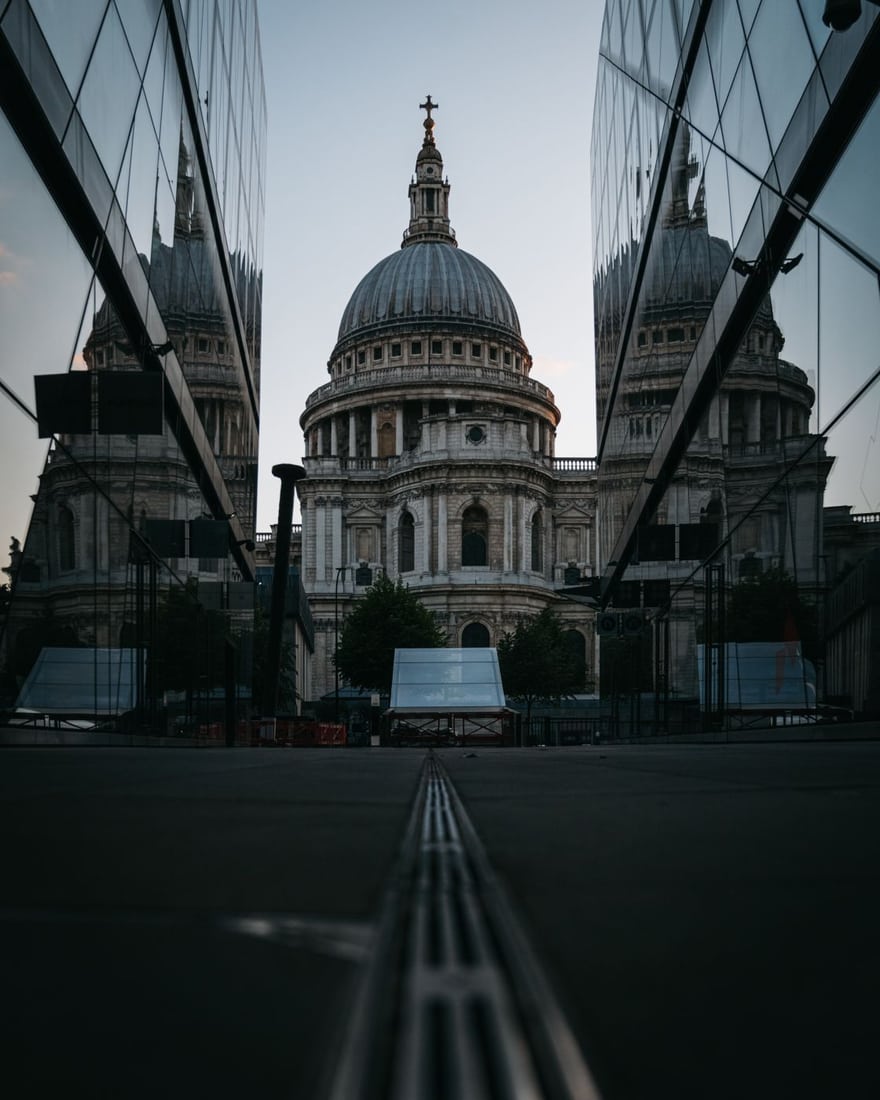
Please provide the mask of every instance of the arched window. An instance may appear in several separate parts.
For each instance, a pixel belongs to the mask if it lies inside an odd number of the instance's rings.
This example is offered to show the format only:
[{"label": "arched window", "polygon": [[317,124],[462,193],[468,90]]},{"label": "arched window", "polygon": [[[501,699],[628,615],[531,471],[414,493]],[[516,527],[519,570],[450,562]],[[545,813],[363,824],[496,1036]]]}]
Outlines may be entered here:
[{"label": "arched window", "polygon": [[536,572],[543,572],[543,524],[542,513],[539,508],[534,514],[531,526],[531,569]]},{"label": "arched window", "polygon": [[76,568],[74,516],[72,510],[61,504],[58,509],[57,520],[58,558],[60,571],[70,571]]},{"label": "arched window", "polygon": [[413,516],[407,511],[403,511],[400,517],[398,527],[398,544],[399,572],[405,572],[415,570],[415,533]]},{"label": "arched window", "polygon": [[485,648],[490,646],[490,637],[488,629],[485,625],[479,622],[471,622],[464,627],[461,636],[461,646],[471,648]]},{"label": "arched window", "polygon": [[471,506],[465,510],[462,519],[462,528],[461,551],[463,566],[486,566],[488,562],[487,552],[488,536],[488,520],[486,511],[478,506]]}]

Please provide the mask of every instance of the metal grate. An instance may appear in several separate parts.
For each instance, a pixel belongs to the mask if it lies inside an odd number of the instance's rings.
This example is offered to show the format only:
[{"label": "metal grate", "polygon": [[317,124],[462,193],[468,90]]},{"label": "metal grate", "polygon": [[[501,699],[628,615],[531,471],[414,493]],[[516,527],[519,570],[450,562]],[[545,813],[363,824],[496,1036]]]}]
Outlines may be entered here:
[{"label": "metal grate", "polygon": [[347,1048],[336,1072],[332,1100],[600,1100],[572,1036],[510,906],[492,872],[477,835],[438,760],[429,753],[416,806],[404,841],[400,863],[390,882],[373,951],[355,1011]]}]

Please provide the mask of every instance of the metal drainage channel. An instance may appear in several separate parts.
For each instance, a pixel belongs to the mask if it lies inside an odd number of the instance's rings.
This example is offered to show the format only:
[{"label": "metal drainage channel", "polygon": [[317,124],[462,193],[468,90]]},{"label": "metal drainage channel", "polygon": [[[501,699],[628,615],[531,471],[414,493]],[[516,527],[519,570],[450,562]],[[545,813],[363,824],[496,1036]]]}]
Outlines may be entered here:
[{"label": "metal drainage channel", "polygon": [[568,1025],[512,909],[490,867],[484,849],[443,767],[431,752],[427,760],[395,879],[389,888],[348,1045],[336,1077],[333,1100],[597,1100],[600,1096]]}]

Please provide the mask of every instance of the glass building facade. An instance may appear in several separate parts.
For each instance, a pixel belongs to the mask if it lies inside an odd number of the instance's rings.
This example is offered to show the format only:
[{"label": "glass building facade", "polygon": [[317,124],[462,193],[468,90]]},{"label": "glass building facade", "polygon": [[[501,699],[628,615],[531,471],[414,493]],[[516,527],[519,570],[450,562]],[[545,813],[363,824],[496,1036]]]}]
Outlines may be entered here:
[{"label": "glass building facade", "polygon": [[210,699],[244,694],[252,637],[266,112],[256,2],[222,3],[205,0],[0,0],[0,329],[3,333],[0,534],[11,541],[2,609],[2,706],[9,711],[26,696],[31,708],[66,717],[64,678],[39,682],[38,667],[53,665],[46,650],[77,650],[74,660],[55,662],[94,690],[77,692],[79,717],[154,727],[170,720],[174,699],[183,724],[208,715]]},{"label": "glass building facade", "polygon": [[603,695],[612,701],[617,728],[727,728],[794,715],[880,713],[880,613],[870,585],[880,544],[880,238],[875,208],[880,178],[880,101],[880,8],[867,1],[850,29],[835,32],[824,24],[821,0],[608,0],[604,16],[592,138],[594,276],[599,464],[599,541]]}]

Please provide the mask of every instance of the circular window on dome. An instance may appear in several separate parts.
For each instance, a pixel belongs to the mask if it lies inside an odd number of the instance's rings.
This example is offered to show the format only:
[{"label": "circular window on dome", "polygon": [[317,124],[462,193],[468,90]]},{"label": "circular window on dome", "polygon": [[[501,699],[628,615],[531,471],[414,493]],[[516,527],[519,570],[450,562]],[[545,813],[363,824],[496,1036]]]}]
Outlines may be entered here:
[{"label": "circular window on dome", "polygon": [[467,429],[466,436],[468,442],[475,445],[480,444],[485,441],[486,435],[484,428],[478,425],[472,425]]},{"label": "circular window on dome", "polygon": [[426,174],[429,175],[433,175],[434,170],[433,167],[429,166],[426,169]]}]

